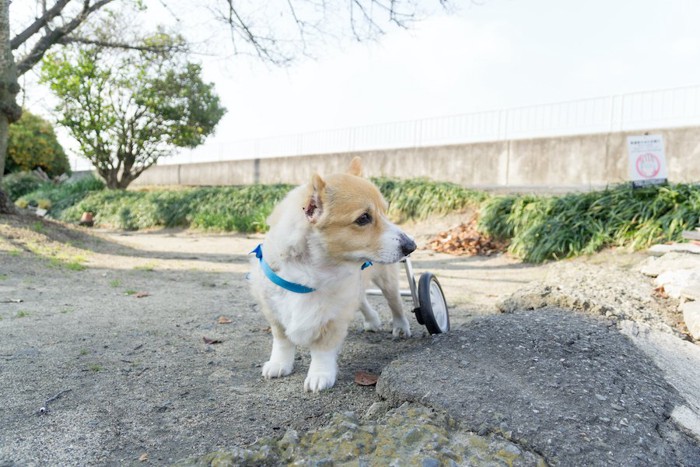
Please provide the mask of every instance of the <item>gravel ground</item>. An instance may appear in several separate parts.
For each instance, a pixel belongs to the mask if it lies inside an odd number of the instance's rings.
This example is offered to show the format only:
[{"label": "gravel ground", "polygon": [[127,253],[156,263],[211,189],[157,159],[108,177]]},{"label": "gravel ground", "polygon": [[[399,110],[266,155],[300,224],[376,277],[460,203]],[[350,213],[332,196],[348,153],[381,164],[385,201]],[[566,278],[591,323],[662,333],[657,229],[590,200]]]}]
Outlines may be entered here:
[{"label": "gravel ground", "polygon": [[[389,439],[403,439],[412,426],[424,427],[414,446],[403,451],[393,442],[373,442],[356,455],[378,462],[405,457],[431,465],[474,458],[492,465],[507,465],[504,455],[515,465],[535,465],[549,460],[523,442],[496,432],[473,434],[471,426],[436,407],[426,408],[419,402],[385,404],[373,388],[353,383],[357,370],[379,374],[392,362],[431,348],[436,340],[411,318],[413,338],[400,340],[391,339],[388,309],[381,298],[371,298],[386,323],[382,333],[363,333],[359,313],[340,358],[340,376],[334,389],[315,395],[302,392],[304,374],[309,362],[308,353],[300,352],[294,374],[272,382],[260,378],[260,365],[267,359],[271,341],[267,324],[249,294],[245,280],[249,252],[262,238],[236,235],[213,235],[176,231],[138,232],[88,232],[26,217],[0,217],[0,337],[0,465],[141,465],[235,463],[253,459],[272,465],[280,461],[329,460],[322,439],[363,440],[368,429]],[[557,276],[559,265],[527,266],[507,257],[477,258],[452,257],[419,249],[412,257],[416,272],[431,271],[438,276],[446,293],[455,334],[498,313],[497,306],[523,286]],[[571,264],[609,267],[608,280],[613,288],[617,277],[627,276],[639,257],[601,255]],[[422,244],[432,234],[460,222],[454,217],[405,226]],[[682,332],[665,314],[671,307],[652,297],[659,309],[648,320],[668,334]],[[446,439],[460,448],[450,453],[444,450]],[[648,297],[647,289],[638,289],[639,297]],[[415,458],[428,444],[434,448]],[[204,337],[221,343],[205,344]],[[576,290],[576,281],[565,285]],[[419,370],[426,365],[413,361]]]}]

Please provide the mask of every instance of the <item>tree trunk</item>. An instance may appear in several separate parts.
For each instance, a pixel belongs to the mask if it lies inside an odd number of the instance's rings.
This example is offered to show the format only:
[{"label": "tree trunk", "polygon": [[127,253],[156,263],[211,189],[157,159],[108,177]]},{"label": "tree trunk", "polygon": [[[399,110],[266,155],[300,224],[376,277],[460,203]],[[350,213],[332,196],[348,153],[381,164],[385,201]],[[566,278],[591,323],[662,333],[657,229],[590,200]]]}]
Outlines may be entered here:
[{"label": "tree trunk", "polygon": [[[16,102],[16,96],[19,90],[15,65],[10,43],[9,10],[10,0],[0,0],[0,181],[4,173],[9,135],[9,125],[18,120],[21,115],[21,109]],[[0,190],[0,213],[7,213],[14,212],[14,206]]]}]

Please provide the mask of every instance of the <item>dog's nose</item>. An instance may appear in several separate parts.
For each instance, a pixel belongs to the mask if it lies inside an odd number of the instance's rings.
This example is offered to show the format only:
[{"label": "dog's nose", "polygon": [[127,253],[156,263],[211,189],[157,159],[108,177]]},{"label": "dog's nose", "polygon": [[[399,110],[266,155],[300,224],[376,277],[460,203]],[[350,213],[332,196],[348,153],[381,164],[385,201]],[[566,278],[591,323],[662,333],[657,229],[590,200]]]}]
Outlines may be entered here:
[{"label": "dog's nose", "polygon": [[405,234],[401,234],[400,241],[400,245],[401,251],[404,256],[407,256],[414,251],[417,247],[415,242]]}]

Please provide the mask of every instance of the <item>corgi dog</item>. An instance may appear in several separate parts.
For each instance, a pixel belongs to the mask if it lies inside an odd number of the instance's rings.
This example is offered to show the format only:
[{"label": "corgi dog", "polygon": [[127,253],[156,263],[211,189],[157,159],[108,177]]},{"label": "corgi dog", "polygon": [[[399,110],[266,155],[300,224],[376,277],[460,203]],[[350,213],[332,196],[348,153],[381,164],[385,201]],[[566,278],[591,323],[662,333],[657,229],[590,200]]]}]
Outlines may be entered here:
[{"label": "corgi dog", "polygon": [[389,302],[393,315],[394,335],[410,336],[410,328],[401,306],[398,288],[398,269],[392,266],[417,248],[415,242],[386,217],[387,204],[377,187],[362,176],[361,160],[355,157],[347,172],[323,177],[314,173],[310,182],[294,189],[277,205],[267,221],[271,229],[251,260],[250,284],[251,290],[270,326],[273,339],[270,359],[263,365],[262,374],[265,378],[282,377],[292,373],[297,345],[310,348],[311,361],[304,384],[304,391],[318,392],[334,386],[337,374],[337,358],[356,310],[361,309],[365,320],[365,329],[376,330],[380,327],[379,317],[366,300],[365,287],[371,279],[390,294]]}]

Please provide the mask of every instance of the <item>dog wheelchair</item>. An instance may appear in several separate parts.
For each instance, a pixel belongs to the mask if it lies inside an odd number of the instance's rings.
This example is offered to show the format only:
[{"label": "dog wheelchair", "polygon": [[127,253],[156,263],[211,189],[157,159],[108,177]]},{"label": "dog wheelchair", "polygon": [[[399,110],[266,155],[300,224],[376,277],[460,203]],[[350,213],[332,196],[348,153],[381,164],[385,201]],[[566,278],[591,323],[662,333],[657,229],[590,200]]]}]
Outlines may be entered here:
[{"label": "dog wheelchair", "polygon": [[[400,262],[404,264],[407,281],[409,285],[409,289],[402,289],[400,292],[401,296],[410,296],[414,304],[413,312],[419,324],[424,325],[430,334],[437,334],[449,332],[450,326],[450,322],[447,304],[442,289],[436,276],[429,272],[425,272],[421,275],[417,285],[416,283],[411,262],[409,258],[405,258]],[[366,293],[369,295],[383,295],[379,289],[368,289]]]}]

